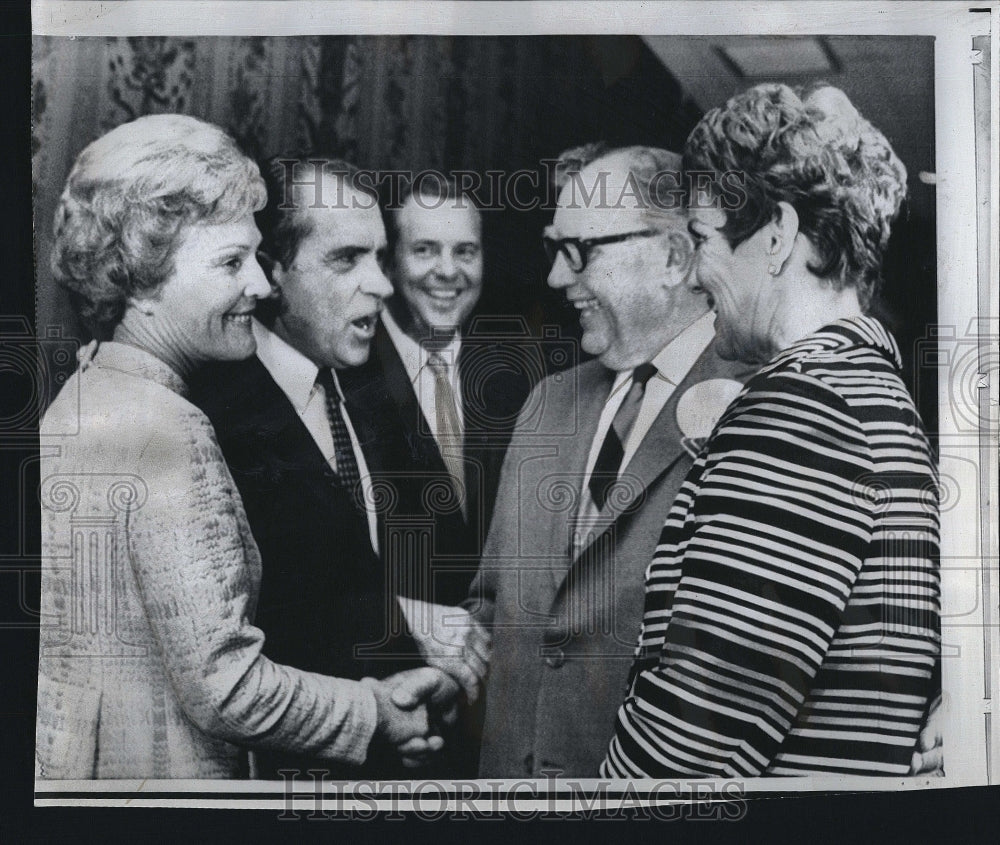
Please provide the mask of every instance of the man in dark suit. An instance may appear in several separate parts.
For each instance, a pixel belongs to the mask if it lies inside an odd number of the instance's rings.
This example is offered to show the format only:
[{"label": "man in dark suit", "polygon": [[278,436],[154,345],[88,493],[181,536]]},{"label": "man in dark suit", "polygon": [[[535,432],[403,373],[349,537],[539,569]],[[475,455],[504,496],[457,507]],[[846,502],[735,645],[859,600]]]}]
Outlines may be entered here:
[{"label": "man in dark suit", "polygon": [[[557,211],[544,236],[553,261],[548,283],[564,292],[581,316],[583,349],[598,358],[540,382],[529,397],[510,443],[500,479],[496,511],[482,557],[481,568],[465,606],[493,636],[479,773],[481,777],[541,777],[544,771],[575,777],[595,777],[611,737],[642,617],[645,570],[674,497],[699,443],[750,371],[718,358],[713,347],[713,319],[705,295],[691,287],[694,252],[683,209],[655,189],[677,189],[680,157],[659,149],[629,148],[571,162],[566,155]],[[429,659],[467,686],[481,670],[482,632],[470,624],[464,665],[453,655]]]},{"label": "man in dark suit", "polygon": [[[393,290],[381,270],[386,237],[375,197],[357,186],[347,162],[276,159],[265,168],[269,202],[256,218],[263,238],[259,255],[277,296],[259,310],[253,328],[258,350],[255,358],[209,368],[193,387],[194,398],[210,417],[243,501],[264,565],[256,622],[266,635],[265,651],[273,660],[310,671],[356,679],[372,676],[386,680],[371,683],[379,720],[392,718],[390,693],[401,670],[420,663],[383,564],[380,517],[373,488],[383,460],[393,463],[392,450],[405,442],[395,429],[384,432],[377,449],[364,450],[339,384],[339,373],[366,362],[384,300]],[[333,777],[399,777],[402,773],[394,754],[373,742],[364,768],[333,772]],[[259,774],[275,778],[280,768],[329,768],[309,761],[278,755],[258,755]],[[441,681],[434,690],[417,691],[444,699],[458,690],[451,681]],[[409,763],[431,750],[431,743],[416,742]]]},{"label": "man in dark suit", "polygon": [[381,478],[391,483],[392,501],[385,514],[390,536],[397,525],[403,531],[424,519],[429,530],[423,539],[424,554],[396,560],[393,572],[399,594],[424,602],[455,606],[466,597],[491,519],[501,463],[516,416],[531,386],[528,366],[519,366],[518,357],[528,346],[513,347],[507,334],[513,323],[481,315],[470,321],[482,293],[484,269],[481,214],[470,198],[458,192],[453,181],[423,178],[386,204],[385,219],[388,239],[387,270],[395,291],[376,330],[368,363],[345,373],[342,381],[349,406],[355,409],[361,438],[374,441],[385,432],[384,410],[390,406],[407,445],[400,462]]},{"label": "man in dark suit", "polygon": [[[492,514],[502,459],[521,405],[530,388],[529,374],[542,366],[525,358],[534,348],[516,341],[526,333],[513,322],[481,315],[469,321],[482,295],[484,268],[481,214],[470,198],[459,193],[453,180],[423,179],[386,203],[385,219],[388,238],[387,271],[395,289],[375,333],[372,354],[366,364],[344,373],[342,384],[362,441],[379,445],[392,427],[403,432],[405,449],[384,453],[379,478],[383,493],[388,572],[423,654],[440,656],[449,649],[449,633],[469,621],[466,613],[454,607],[467,597]],[[458,733],[451,735],[438,775],[474,775],[481,710],[464,710]],[[476,683],[466,683],[467,698],[473,703],[479,692]],[[451,617],[439,639],[433,632],[444,616]],[[479,671],[485,671],[485,638],[481,640]]]}]

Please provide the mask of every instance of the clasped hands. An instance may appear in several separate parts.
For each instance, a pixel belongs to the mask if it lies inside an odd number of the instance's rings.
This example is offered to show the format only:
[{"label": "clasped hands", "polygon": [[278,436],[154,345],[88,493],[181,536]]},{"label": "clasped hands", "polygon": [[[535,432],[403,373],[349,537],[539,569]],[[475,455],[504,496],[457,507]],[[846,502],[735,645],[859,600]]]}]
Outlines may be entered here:
[{"label": "clasped hands", "polygon": [[443,728],[454,724],[457,719],[457,701],[459,692],[463,690],[469,703],[475,701],[488,666],[490,651],[490,638],[483,628],[464,609],[428,603],[399,596],[399,602],[418,648],[428,665],[400,672],[380,681],[370,678],[362,679],[375,695],[378,711],[377,734],[397,751],[405,767],[416,768],[426,764],[430,758],[444,746]]},{"label": "clasped hands", "polygon": [[460,685],[469,703],[475,703],[488,670],[491,653],[491,637],[479,622],[464,608],[430,603],[410,598],[399,597],[398,601],[406,617],[411,634],[427,664],[444,672]]},{"label": "clasped hands", "polygon": [[425,765],[444,745],[442,730],[456,721],[459,686],[444,672],[430,665],[397,673],[382,680],[367,678],[361,680],[374,694],[377,708],[376,733],[399,754],[404,767],[415,768]]}]

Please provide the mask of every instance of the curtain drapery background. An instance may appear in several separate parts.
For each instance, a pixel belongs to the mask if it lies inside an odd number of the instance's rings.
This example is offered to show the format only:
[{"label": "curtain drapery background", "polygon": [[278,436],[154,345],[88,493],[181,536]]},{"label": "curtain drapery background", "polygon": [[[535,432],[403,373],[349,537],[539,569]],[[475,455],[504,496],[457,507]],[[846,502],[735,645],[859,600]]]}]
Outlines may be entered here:
[{"label": "curtain drapery background", "polygon": [[[144,114],[170,112],[189,113],[222,126],[255,158],[299,150],[333,154],[370,169],[513,171],[524,168],[546,175],[539,163],[568,147],[599,139],[613,143],[647,143],[678,148],[701,114],[638,37],[438,37],[416,36],[311,37],[232,37],[36,38],[34,42],[32,143],[37,265],[37,331],[54,328],[69,337],[87,339],[63,292],[54,283],[48,266],[54,208],[72,162],[85,145],[115,126]],[[553,321],[575,333],[575,319],[544,286],[545,269],[538,243],[550,211],[487,212],[484,231],[487,267],[486,310],[526,316],[533,330]],[[530,184],[521,182],[521,196],[531,196]]]}]

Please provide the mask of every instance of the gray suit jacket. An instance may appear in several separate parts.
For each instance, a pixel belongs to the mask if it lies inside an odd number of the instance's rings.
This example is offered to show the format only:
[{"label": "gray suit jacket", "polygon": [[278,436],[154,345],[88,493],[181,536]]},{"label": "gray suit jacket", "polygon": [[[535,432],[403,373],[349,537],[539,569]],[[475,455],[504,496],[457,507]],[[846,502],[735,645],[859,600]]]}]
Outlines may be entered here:
[{"label": "gray suit jacket", "polygon": [[577,556],[572,551],[570,528],[580,497],[590,446],[615,375],[595,360],[550,377],[537,385],[524,406],[503,466],[495,513],[469,606],[493,632],[493,656],[487,686],[480,777],[539,777],[553,771],[569,777],[596,777],[613,732],[615,714],[622,701],[642,617],[645,574],[668,511],[692,461],[677,423],[677,403],[693,385],[712,379],[747,380],[753,369],[720,359],[711,344],[672,395],[621,476],[621,495],[609,496],[595,540]]}]

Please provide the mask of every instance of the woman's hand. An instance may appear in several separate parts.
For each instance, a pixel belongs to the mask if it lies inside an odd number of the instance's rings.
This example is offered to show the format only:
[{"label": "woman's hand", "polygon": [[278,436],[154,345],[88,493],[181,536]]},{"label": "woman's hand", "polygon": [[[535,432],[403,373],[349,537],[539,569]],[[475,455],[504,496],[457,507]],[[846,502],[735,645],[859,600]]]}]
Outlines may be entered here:
[{"label": "woman's hand", "polygon": [[412,768],[424,765],[431,755],[443,749],[444,741],[440,734],[443,726],[454,724],[457,717],[456,701],[459,690],[458,684],[442,671],[428,666],[397,673],[381,681],[369,678],[363,679],[375,695],[378,711],[377,731],[399,754],[405,767]]},{"label": "woman's hand", "polygon": [[934,777],[941,777],[945,775],[943,764],[942,717],[940,711],[942,700],[940,695],[935,698],[929,709],[927,720],[919,735],[917,745],[912,755],[910,776],[924,775]]}]

